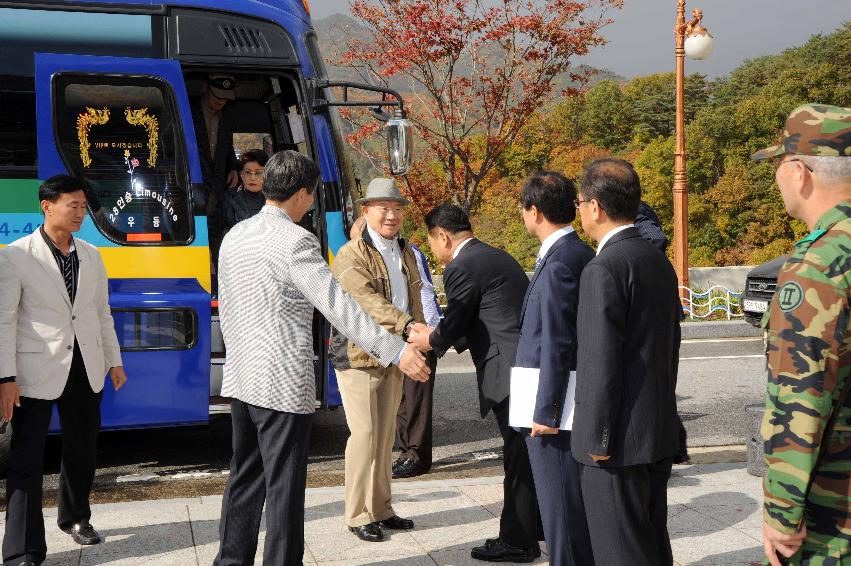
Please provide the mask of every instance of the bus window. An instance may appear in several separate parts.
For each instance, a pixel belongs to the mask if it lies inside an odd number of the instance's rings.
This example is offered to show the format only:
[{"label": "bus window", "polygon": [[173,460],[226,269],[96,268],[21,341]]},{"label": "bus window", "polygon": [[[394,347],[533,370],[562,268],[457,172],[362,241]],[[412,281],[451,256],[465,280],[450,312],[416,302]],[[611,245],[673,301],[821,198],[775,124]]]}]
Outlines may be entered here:
[{"label": "bus window", "polygon": [[69,171],[86,178],[92,185],[94,192],[90,210],[97,226],[111,240],[125,245],[187,244],[193,238],[193,221],[186,189],[186,175],[179,123],[175,118],[175,105],[170,88],[164,81],[151,77],[115,77],[60,74],[54,80],[57,143]]},{"label": "bus window", "polygon": [[5,178],[16,177],[34,178],[37,164],[36,155],[35,97],[33,80],[29,78],[0,75],[0,174]]}]

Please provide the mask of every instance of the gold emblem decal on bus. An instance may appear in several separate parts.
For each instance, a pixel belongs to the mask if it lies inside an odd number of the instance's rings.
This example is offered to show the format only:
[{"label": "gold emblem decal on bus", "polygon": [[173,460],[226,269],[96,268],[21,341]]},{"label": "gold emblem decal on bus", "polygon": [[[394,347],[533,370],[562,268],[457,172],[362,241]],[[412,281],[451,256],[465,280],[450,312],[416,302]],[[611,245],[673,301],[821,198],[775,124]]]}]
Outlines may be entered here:
[{"label": "gold emblem decal on bus", "polygon": [[84,168],[91,167],[92,160],[89,154],[90,143],[89,140],[89,134],[90,130],[93,125],[102,125],[107,123],[110,116],[110,112],[108,108],[98,109],[87,107],[85,113],[78,115],[76,123],[80,152],[80,157]]},{"label": "gold emblem decal on bus", "polygon": [[133,109],[127,107],[125,110],[125,117],[127,122],[132,125],[139,125],[144,126],[148,134],[148,140],[149,156],[147,160],[149,167],[155,167],[157,159],[158,127],[158,120],[155,116],[149,115],[147,108]]}]

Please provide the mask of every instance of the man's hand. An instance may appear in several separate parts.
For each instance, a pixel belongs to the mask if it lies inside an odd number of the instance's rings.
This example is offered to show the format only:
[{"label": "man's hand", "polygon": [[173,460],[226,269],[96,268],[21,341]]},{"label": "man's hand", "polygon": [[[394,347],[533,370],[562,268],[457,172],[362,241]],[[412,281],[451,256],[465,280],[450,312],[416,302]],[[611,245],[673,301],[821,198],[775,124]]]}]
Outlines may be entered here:
[{"label": "man's hand", "polygon": [[800,548],[807,534],[806,525],[802,527],[801,531],[790,535],[782,533],[772,527],[768,523],[763,522],[764,555],[772,566],[781,566],[781,562],[776,553],[779,551],[785,558],[791,558]]},{"label": "man's hand", "polygon": [[117,366],[110,369],[109,374],[115,391],[117,391],[127,382],[127,377],[125,372],[122,366]]},{"label": "man's hand", "polygon": [[533,437],[547,435],[553,435],[558,433],[560,429],[550,427],[543,425],[537,423],[533,421],[530,435]]},{"label": "man's hand", "polygon": [[412,344],[422,351],[426,352],[431,350],[432,348],[430,344],[430,337],[431,333],[434,329],[421,323],[413,323],[408,336],[408,342]]},{"label": "man's hand", "polygon": [[17,383],[11,382],[0,384],[0,411],[2,411],[2,420],[6,422],[11,422],[13,411],[13,407],[20,407],[20,392]]},{"label": "man's hand", "polygon": [[430,372],[424,356],[416,347],[410,346],[405,349],[398,366],[403,373],[414,380],[423,382],[428,381]]},{"label": "man's hand", "polygon": [[232,189],[238,186],[239,179],[238,172],[234,170],[228,172],[227,179],[227,186]]},{"label": "man's hand", "polygon": [[587,454],[590,456],[593,461],[597,462],[609,460],[612,456],[605,456],[590,454],[591,453]]}]

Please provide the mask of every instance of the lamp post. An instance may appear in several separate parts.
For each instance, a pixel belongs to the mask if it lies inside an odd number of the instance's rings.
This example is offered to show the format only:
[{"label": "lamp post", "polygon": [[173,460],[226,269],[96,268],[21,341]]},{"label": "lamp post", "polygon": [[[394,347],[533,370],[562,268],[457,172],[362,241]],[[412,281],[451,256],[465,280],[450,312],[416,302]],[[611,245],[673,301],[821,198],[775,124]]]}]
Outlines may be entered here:
[{"label": "lamp post", "polygon": [[684,121],[684,56],[697,60],[703,60],[712,52],[714,41],[707,29],[700,25],[703,12],[699,9],[693,10],[693,20],[685,22],[685,0],[678,0],[677,19],[675,30],[676,62],[676,138],[673,193],[674,212],[674,236],[675,252],[674,265],[680,286],[688,288],[688,189],[686,175],[686,163]]}]

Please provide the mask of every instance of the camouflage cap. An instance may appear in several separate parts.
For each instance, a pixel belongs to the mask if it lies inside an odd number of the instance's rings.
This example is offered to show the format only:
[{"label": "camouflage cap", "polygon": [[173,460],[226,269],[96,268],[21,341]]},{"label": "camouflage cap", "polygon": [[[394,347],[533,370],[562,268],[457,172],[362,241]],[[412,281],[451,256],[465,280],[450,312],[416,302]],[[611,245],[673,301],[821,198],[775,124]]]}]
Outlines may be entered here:
[{"label": "camouflage cap", "polygon": [[790,113],[786,121],[781,143],[756,152],[751,157],[754,161],[788,154],[823,156],[851,156],[851,108],[819,104],[807,104],[798,107]]}]

